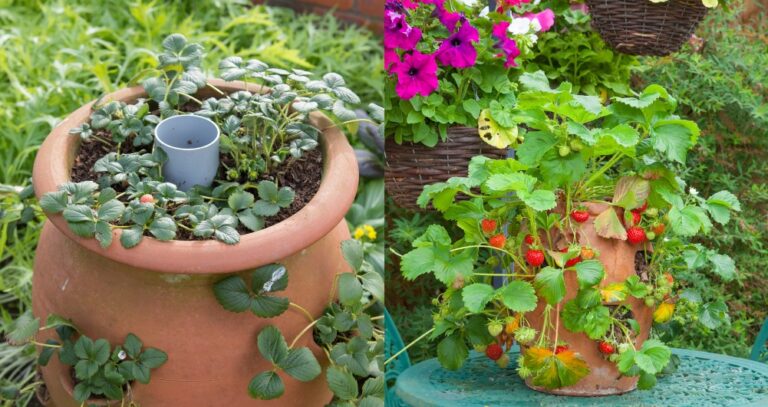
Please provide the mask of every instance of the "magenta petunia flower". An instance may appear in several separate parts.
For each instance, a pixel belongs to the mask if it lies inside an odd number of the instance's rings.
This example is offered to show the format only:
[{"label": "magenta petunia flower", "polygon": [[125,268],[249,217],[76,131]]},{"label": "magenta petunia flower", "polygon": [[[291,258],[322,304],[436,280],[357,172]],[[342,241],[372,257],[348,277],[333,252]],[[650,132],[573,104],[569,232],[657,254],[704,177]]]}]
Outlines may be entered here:
[{"label": "magenta petunia flower", "polygon": [[395,49],[385,47],[384,52],[384,67],[387,73],[391,73],[399,62],[400,62],[400,58],[398,54]]},{"label": "magenta petunia flower", "polygon": [[396,92],[401,99],[410,99],[416,95],[427,96],[437,89],[439,85],[437,74],[438,67],[433,54],[423,54],[417,51],[413,51],[404,55],[402,61],[394,66],[392,71],[398,76],[398,82],[396,86]]},{"label": "magenta petunia flower", "polygon": [[508,7],[513,7],[519,5],[519,4],[528,3],[531,1],[529,0],[503,0],[504,4]]},{"label": "magenta petunia flower", "polygon": [[444,40],[437,52],[437,60],[443,65],[458,68],[467,68],[475,65],[477,55],[477,51],[472,43],[479,41],[479,31],[466,20],[459,30]]},{"label": "magenta petunia flower", "polygon": [[464,16],[457,12],[451,12],[444,8],[445,7],[440,3],[436,5],[434,13],[433,13],[437,18],[450,32],[455,32],[457,24],[465,19]]},{"label": "magenta petunia flower", "polygon": [[555,18],[554,12],[550,9],[546,9],[538,13],[527,13],[523,16],[532,20],[534,19],[538,21],[538,22],[541,27],[540,31],[545,32],[549,30],[554,24]]},{"label": "magenta petunia flower", "polygon": [[402,6],[408,9],[414,9],[418,8],[419,5],[418,0],[401,0],[401,2]]},{"label": "magenta petunia flower", "polygon": [[515,58],[520,55],[520,51],[516,43],[513,39],[509,38],[507,33],[510,22],[508,21],[503,21],[493,26],[492,34],[497,40],[495,47],[499,49],[502,52],[496,56],[505,57],[505,68],[509,68],[517,65]]},{"label": "magenta petunia flower", "polygon": [[384,46],[388,48],[399,48],[405,50],[412,50],[420,40],[422,36],[421,30],[408,24],[406,20],[405,15],[391,10],[385,10],[384,27]]}]

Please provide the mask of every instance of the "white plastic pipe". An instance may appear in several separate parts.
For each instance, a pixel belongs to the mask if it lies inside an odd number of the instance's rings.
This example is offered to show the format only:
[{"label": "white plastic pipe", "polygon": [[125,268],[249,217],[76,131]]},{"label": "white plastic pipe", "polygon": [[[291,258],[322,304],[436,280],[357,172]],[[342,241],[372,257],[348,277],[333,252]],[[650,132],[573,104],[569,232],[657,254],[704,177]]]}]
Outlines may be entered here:
[{"label": "white plastic pipe", "polygon": [[180,115],[167,118],[161,121],[155,129],[155,137],[156,145],[166,153],[168,158],[162,169],[163,176],[167,182],[175,183],[181,191],[187,191],[195,185],[210,186],[213,182],[218,170],[219,162],[220,129],[214,122],[207,118],[194,115]]}]

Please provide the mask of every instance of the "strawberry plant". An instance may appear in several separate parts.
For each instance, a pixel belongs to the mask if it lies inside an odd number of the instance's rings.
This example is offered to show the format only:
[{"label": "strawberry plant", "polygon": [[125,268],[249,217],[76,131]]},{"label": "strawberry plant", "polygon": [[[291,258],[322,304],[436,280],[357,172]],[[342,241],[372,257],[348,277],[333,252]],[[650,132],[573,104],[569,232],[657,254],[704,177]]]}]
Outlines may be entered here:
[{"label": "strawberry plant", "polygon": [[[699,323],[715,328],[728,317],[723,303],[702,303],[693,281],[686,281],[677,271],[692,268],[708,268],[714,277],[727,281],[734,278],[737,270],[731,258],[692,241],[693,237],[710,232],[714,223],[725,224],[741,206],[733,194],[722,190],[705,199],[676,176],[700,134],[696,124],[676,116],[676,100],[658,85],[651,85],[630,97],[615,97],[605,106],[598,97],[575,94],[568,82],[552,88],[542,71],[520,76],[521,90],[503,113],[525,140],[515,140],[516,158],[493,160],[478,155],[470,163],[468,176],[425,187],[418,204],[432,205],[464,233],[455,241],[442,225],[432,225],[412,243],[413,248],[401,257],[401,272],[407,280],[431,273],[446,289],[434,300],[438,307],[428,338],[439,341],[437,353],[442,366],[457,370],[467,357],[470,344],[498,361],[497,345],[509,349],[514,339],[523,346],[517,372],[536,386],[552,389],[571,386],[591,373],[590,355],[611,362],[622,376],[639,376],[639,388],[650,388],[671,357],[670,349],[655,337],[643,340],[651,327],[639,315],[648,315],[659,324],[669,321],[678,306],[696,310]],[[589,350],[563,340],[564,332],[583,335],[594,342]],[[503,226],[504,234],[489,235],[491,220]],[[494,276],[509,281],[501,286],[492,283]],[[503,331],[498,321],[516,321]]]},{"label": "strawberry plant", "polygon": [[[166,353],[156,348],[146,347],[136,335],[129,333],[126,337],[123,344],[114,346],[105,339],[93,339],[80,332],[71,321],[60,316],[52,314],[48,316],[42,328],[40,318],[33,318],[29,313],[23,315],[15,321],[15,326],[8,336],[8,340],[12,345],[21,346],[30,343],[40,346],[42,350],[37,359],[37,365],[46,366],[55,353],[62,364],[72,369],[73,387],[73,398],[85,406],[86,402],[100,399],[120,401],[132,403],[130,389],[133,382],[148,384],[151,378],[151,371],[165,364],[168,358]],[[50,339],[43,343],[35,342],[34,335],[45,330],[55,330],[58,340]]]},{"label": "strawberry plant", "polygon": [[384,337],[381,310],[384,293],[384,284],[381,276],[365,258],[364,244],[357,240],[342,241],[341,251],[354,272],[337,274],[335,289],[329,296],[328,308],[316,319],[302,306],[278,294],[288,288],[288,273],[285,266],[278,264],[267,265],[254,270],[249,277],[249,282],[237,275],[226,277],[215,284],[213,290],[216,298],[223,308],[232,312],[252,312],[256,317],[271,318],[279,316],[291,308],[306,316],[307,324],[288,344],[283,334],[277,327],[270,325],[260,331],[257,337],[257,348],[260,356],[272,363],[272,368],[254,376],[247,390],[254,399],[269,400],[281,398],[285,390],[285,384],[277,372],[283,372],[293,379],[304,382],[313,380],[323,373],[316,356],[309,348],[297,346],[298,341],[307,334],[314,333],[314,342],[322,348],[330,366],[324,372],[336,405],[383,405],[384,392],[383,359]]},{"label": "strawberry plant", "polygon": [[[130,104],[117,101],[96,102],[90,121],[70,130],[72,135],[81,139],[80,150],[86,150],[100,144],[106,150],[90,168],[84,168],[91,178],[61,185],[58,191],[46,194],[39,203],[46,213],[61,213],[72,231],[78,236],[97,239],[102,247],[107,248],[113,243],[113,230],[121,230],[120,243],[126,248],[135,247],[146,235],[164,241],[176,239],[215,239],[228,244],[238,244],[241,234],[260,230],[273,218],[292,207],[296,193],[290,185],[279,185],[279,174],[289,163],[301,161],[318,146],[318,138],[323,128],[317,128],[310,116],[315,112],[323,112],[333,118],[338,125],[351,125],[359,120],[349,105],[358,105],[360,100],[339,74],[329,73],[318,79],[312,73],[299,69],[288,70],[273,68],[260,61],[228,56],[218,64],[219,74],[224,80],[269,86],[258,93],[244,90],[226,94],[209,83],[201,66],[205,50],[200,44],[190,43],[181,34],[172,34],[163,41],[163,52],[157,55],[157,66],[142,83],[149,97]],[[162,149],[154,147],[153,132],[161,119],[188,112],[211,119],[222,129],[221,169],[213,187],[196,186],[185,192],[163,179],[160,169],[167,159]],[[201,100],[195,96],[204,88],[213,89],[219,95]],[[380,117],[381,107],[370,105],[375,117]]]}]

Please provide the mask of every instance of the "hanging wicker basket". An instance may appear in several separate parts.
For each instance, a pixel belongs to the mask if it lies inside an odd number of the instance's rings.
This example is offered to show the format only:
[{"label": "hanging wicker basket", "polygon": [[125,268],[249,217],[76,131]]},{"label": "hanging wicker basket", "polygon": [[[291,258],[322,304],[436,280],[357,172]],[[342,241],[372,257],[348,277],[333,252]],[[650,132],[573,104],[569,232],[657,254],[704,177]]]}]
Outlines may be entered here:
[{"label": "hanging wicker basket", "polygon": [[662,56],[678,51],[691,36],[707,11],[701,0],[670,0],[660,3],[654,3],[649,0],[586,0],[593,22],[593,26],[609,46],[622,53],[636,55],[649,55]]},{"label": "hanging wicker basket", "polygon": [[414,210],[419,208],[416,201],[424,186],[445,181],[452,177],[461,177],[467,175],[469,162],[473,157],[481,154],[495,159],[506,158],[506,150],[493,148],[480,139],[477,128],[461,127],[453,127],[448,129],[447,139],[439,143],[432,148],[419,144],[408,143],[400,145],[393,142],[386,142],[386,156],[387,166],[385,177],[387,195],[391,197],[398,206]]}]

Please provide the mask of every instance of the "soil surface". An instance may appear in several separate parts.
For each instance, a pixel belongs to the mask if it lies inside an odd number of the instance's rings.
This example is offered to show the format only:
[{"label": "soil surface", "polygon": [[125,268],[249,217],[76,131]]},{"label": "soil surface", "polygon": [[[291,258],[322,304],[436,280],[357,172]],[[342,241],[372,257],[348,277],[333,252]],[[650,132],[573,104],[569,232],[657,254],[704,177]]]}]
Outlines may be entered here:
[{"label": "soil surface", "polygon": [[[288,208],[281,209],[277,215],[265,219],[265,227],[269,227],[286,219],[300,210],[312,199],[319,189],[321,181],[323,167],[321,150],[319,148],[312,151],[306,152],[300,160],[291,157],[282,165],[278,169],[277,173],[270,174],[261,178],[277,181],[278,185],[291,187],[295,193],[295,199]],[[111,152],[116,152],[116,145],[108,145],[93,138],[91,140],[82,142],[75,158],[71,174],[72,182],[97,181],[100,176],[93,172],[93,167],[97,160]],[[146,146],[139,148],[132,147],[131,138],[121,145],[121,153],[129,153],[140,152],[142,148],[147,152]],[[180,228],[177,234],[176,240],[199,240],[199,238]],[[111,136],[107,130],[99,130],[95,135],[101,139],[110,140]],[[222,153],[220,157],[222,163],[231,162],[231,157],[226,153]],[[225,179],[225,169],[221,165],[218,179]],[[243,235],[251,232],[241,225],[238,231]],[[114,184],[113,188],[119,193],[126,189]],[[258,198],[257,191],[250,191]],[[246,180],[241,180],[242,184]]]}]

